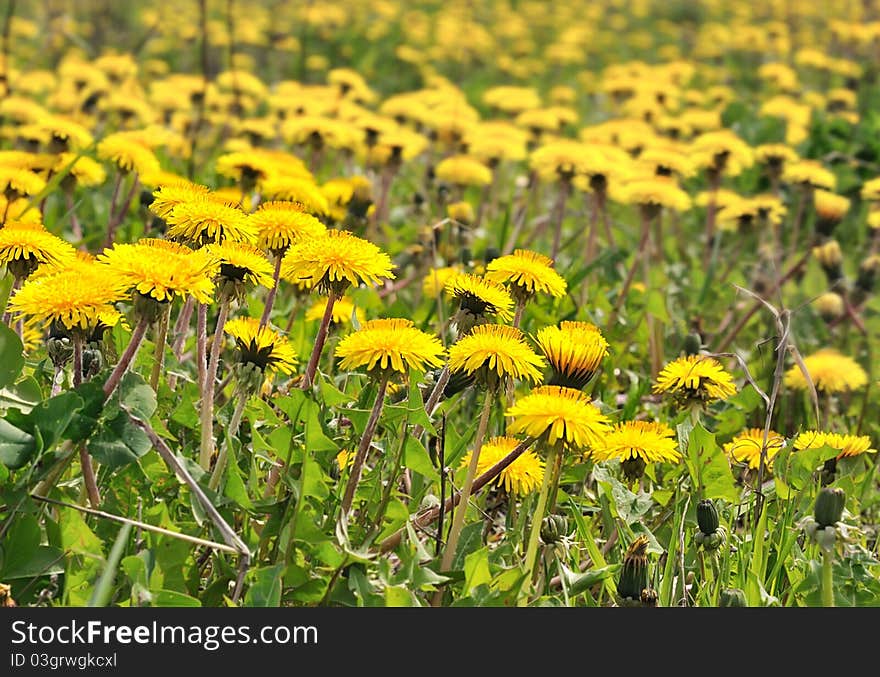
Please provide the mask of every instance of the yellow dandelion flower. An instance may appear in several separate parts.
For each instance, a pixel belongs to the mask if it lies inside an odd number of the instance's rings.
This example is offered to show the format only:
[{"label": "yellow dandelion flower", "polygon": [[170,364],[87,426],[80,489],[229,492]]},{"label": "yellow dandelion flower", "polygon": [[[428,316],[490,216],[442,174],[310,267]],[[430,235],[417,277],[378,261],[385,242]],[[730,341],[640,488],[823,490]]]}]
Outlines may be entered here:
[{"label": "yellow dandelion flower", "polygon": [[458,155],[446,158],[440,161],[435,168],[435,175],[439,180],[462,186],[484,186],[492,182],[492,171],[476,158],[464,155]]},{"label": "yellow dandelion flower", "polygon": [[830,433],[826,435],[825,444],[840,451],[838,458],[856,456],[865,453],[877,453],[876,449],[872,448],[872,442],[869,436],[865,435],[860,436],[847,434]]},{"label": "yellow dandelion flower", "polygon": [[330,211],[329,202],[319,186],[310,179],[286,176],[268,178],[260,182],[259,187],[263,195],[270,200],[292,202],[298,203],[302,206],[301,210],[313,215],[327,215]]},{"label": "yellow dandelion flower", "polygon": [[[813,383],[818,391],[828,393],[845,392],[858,389],[867,384],[867,375],[864,369],[851,357],[843,355],[833,348],[825,348],[805,357],[803,361]],[[784,380],[785,385],[796,389],[803,390],[807,388],[807,383],[799,365],[795,365],[786,372]]]},{"label": "yellow dandelion flower", "polygon": [[39,194],[46,188],[46,182],[42,178],[32,171],[28,169],[9,166],[0,166],[0,193],[4,194],[7,200],[13,200],[20,198]]},{"label": "yellow dandelion flower", "polygon": [[842,296],[835,292],[826,292],[817,297],[812,304],[815,307],[822,318],[829,322],[838,318],[842,317],[845,312],[845,302]]},{"label": "yellow dandelion flower", "polygon": [[850,199],[825,190],[819,189],[814,191],[814,208],[819,218],[824,221],[835,223],[841,221],[850,209]]},{"label": "yellow dandelion flower", "polygon": [[457,266],[449,266],[431,270],[425,277],[422,284],[422,292],[424,296],[431,298],[435,298],[441,294],[449,280],[462,272]]},{"label": "yellow dandelion flower", "polygon": [[319,236],[304,238],[294,243],[285,255],[282,262],[281,275],[291,282],[306,282],[312,287],[317,287],[325,291],[333,290],[338,297],[349,285],[369,284],[378,285],[385,279],[394,279],[393,266],[390,257],[371,242],[357,237],[347,231],[329,230]]},{"label": "yellow dandelion flower", "polygon": [[99,158],[113,162],[119,171],[124,172],[134,171],[139,175],[150,175],[160,170],[159,162],[154,153],[127,132],[116,132],[105,137],[97,146],[97,153]]},{"label": "yellow dandelion flower", "polygon": [[411,369],[422,371],[428,366],[437,367],[442,365],[443,345],[437,337],[421,331],[410,320],[399,318],[368,320],[356,331],[341,339],[335,351],[335,355],[341,358],[340,367],[347,370],[363,367],[370,372],[387,372],[394,371],[405,375]]},{"label": "yellow dandelion flower", "polygon": [[677,462],[681,457],[675,437],[675,431],[663,422],[645,421],[628,421],[616,424],[604,437],[602,445],[594,449],[592,456],[598,460],[618,459],[622,461],[639,458],[646,463],[659,462]]},{"label": "yellow dandelion flower", "polygon": [[490,324],[475,326],[471,332],[458,340],[449,350],[449,367],[452,374],[461,373],[468,375],[480,373],[484,382],[488,377],[526,379],[534,383],[544,380],[541,370],[546,366],[545,361],[525,342],[523,332],[513,327]]},{"label": "yellow dandelion flower", "polygon": [[257,234],[257,241],[260,246],[275,253],[283,253],[296,239],[319,236],[326,232],[326,227],[317,218],[306,212],[301,203],[280,201],[271,201],[262,204],[258,210],[248,216],[248,221]]},{"label": "yellow dandelion flower", "polygon": [[553,369],[553,376],[549,384],[568,387],[580,390],[594,377],[608,353],[608,343],[594,324],[584,322],[564,321],[558,327],[551,326],[541,329],[536,336],[536,342]]},{"label": "yellow dandelion flower", "polygon": [[175,206],[166,217],[167,226],[166,235],[171,238],[197,246],[228,241],[252,243],[256,240],[256,231],[248,221],[246,214],[236,207],[208,199],[200,199],[190,202],[183,202]]},{"label": "yellow dandelion flower", "polygon": [[[500,474],[492,483],[503,488],[510,494],[517,496],[524,496],[539,489],[543,480],[545,469],[545,463],[538,455],[530,451],[526,451],[507,467]],[[482,445],[476,471],[477,476],[481,475],[490,469],[509,454],[519,445],[521,441],[511,437],[500,436],[489,439]],[[472,452],[468,451],[463,457],[459,468],[466,469],[470,464]]]},{"label": "yellow dandelion flower", "polygon": [[453,220],[466,225],[472,224],[475,219],[475,213],[473,208],[469,202],[463,201],[448,204],[446,210],[447,216]]},{"label": "yellow dandelion flower", "polygon": [[52,172],[60,172],[73,162],[68,176],[75,180],[76,184],[83,187],[92,187],[102,184],[106,179],[106,172],[103,166],[91,158],[83,155],[78,156],[73,153],[67,152],[63,152],[58,155],[51,169]]},{"label": "yellow dandelion flower", "polygon": [[261,326],[258,318],[241,317],[233,319],[227,322],[223,330],[234,338],[238,349],[237,361],[242,364],[251,364],[265,372],[272,372],[276,371],[286,374],[291,374],[295,368],[296,362],[295,352],[289,341],[269,326]]},{"label": "yellow dandelion flower", "polygon": [[799,155],[789,145],[775,143],[773,144],[765,144],[757,146],[754,150],[755,158],[759,163],[777,171],[781,171],[785,163],[799,161]]},{"label": "yellow dandelion flower", "polygon": [[96,264],[85,264],[63,269],[54,274],[31,277],[9,300],[10,311],[32,318],[45,325],[55,323],[71,330],[88,331],[95,328],[103,318],[117,313],[111,304],[124,298],[127,287],[112,271]]},{"label": "yellow dandelion flower", "polygon": [[716,359],[703,355],[688,355],[669,362],[661,371],[653,388],[654,393],[669,393],[683,402],[708,402],[725,399],[736,393],[736,387],[731,376]]},{"label": "yellow dandelion flower", "polygon": [[185,179],[181,179],[170,183],[161,184],[153,193],[154,200],[149,205],[150,211],[162,219],[168,218],[174,208],[180,204],[199,201],[205,199],[210,199],[212,194],[207,186],[191,182]]},{"label": "yellow dandelion flower", "polygon": [[445,289],[448,294],[459,301],[461,310],[465,313],[479,319],[489,315],[495,315],[501,320],[506,321],[512,319],[513,300],[505,288],[496,282],[468,273],[461,273],[447,280]]},{"label": "yellow dandelion flower", "polygon": [[17,278],[25,278],[41,265],[60,267],[75,257],[75,249],[67,242],[50,233],[40,224],[21,222],[8,222],[0,231],[0,264],[5,265]]},{"label": "yellow dandelion flower", "polygon": [[[724,445],[723,449],[727,456],[736,462],[747,464],[749,468],[758,469],[760,465],[761,454],[764,438],[764,430],[760,428],[750,428],[739,433],[729,442]],[[765,468],[770,468],[775,457],[784,446],[784,438],[778,433],[771,430],[768,434],[765,455]]]},{"label": "yellow dandelion flower", "polygon": [[873,201],[880,201],[880,177],[878,177],[867,181],[863,184],[860,190],[860,195],[864,200]]},{"label": "yellow dandelion flower", "polygon": [[252,245],[236,242],[227,241],[207,245],[206,250],[219,264],[219,277],[223,280],[236,283],[247,283],[254,286],[259,285],[269,288],[274,287],[273,276],[273,267],[263,251]]},{"label": "yellow dandelion flower", "polygon": [[253,188],[259,181],[263,181],[270,177],[278,174],[279,170],[275,160],[269,156],[256,150],[250,150],[227,153],[218,157],[215,163],[215,169],[219,175],[232,179],[248,189]]},{"label": "yellow dandelion flower", "polygon": [[[366,318],[363,310],[355,307],[351,298],[344,296],[335,301],[334,305],[331,312],[331,323],[339,325],[352,323],[352,317],[354,316],[359,324],[363,324]],[[323,318],[329,299],[320,299],[306,311],[305,318],[308,321],[319,321]]]},{"label": "yellow dandelion flower", "polygon": [[819,448],[826,445],[827,433],[821,431],[811,430],[807,430],[797,435],[794,440],[793,444],[795,451],[801,451],[809,449]]},{"label": "yellow dandelion flower", "polygon": [[98,257],[98,261],[120,276],[129,286],[142,295],[160,302],[170,301],[176,296],[192,295],[199,303],[211,303],[214,289],[213,277],[218,265],[205,250],[192,250],[168,241],[145,239],[133,244],[116,244],[110,249],[104,250]]},{"label": "yellow dandelion flower", "polygon": [[76,121],[56,115],[48,115],[38,120],[36,124],[46,132],[51,141],[49,150],[59,150],[63,152],[85,148],[91,145],[93,141],[93,137],[86,127]]},{"label": "yellow dandelion flower", "polygon": [[687,211],[691,206],[691,200],[687,193],[680,188],[672,178],[661,176],[654,176],[646,178],[636,179],[624,183],[612,192],[612,197],[621,203],[637,205],[641,207],[663,207],[677,211]]},{"label": "yellow dandelion flower", "polygon": [[782,174],[782,179],[784,183],[805,185],[810,187],[832,191],[836,188],[836,179],[835,174],[815,160],[799,160],[786,164]]},{"label": "yellow dandelion flower", "polygon": [[584,393],[578,390],[555,386],[541,386],[533,390],[506,411],[505,416],[514,418],[508,426],[508,431],[515,434],[521,433],[536,437],[547,436],[547,444],[553,444],[561,440],[570,447],[582,449],[596,449],[602,447],[605,435],[610,431],[609,421]]},{"label": "yellow dandelion flower", "polygon": [[528,250],[516,249],[512,254],[499,257],[488,263],[485,278],[497,282],[509,284],[515,296],[524,300],[539,292],[555,297],[561,297],[565,295],[567,287],[565,279],[552,268],[553,260],[541,254]]}]

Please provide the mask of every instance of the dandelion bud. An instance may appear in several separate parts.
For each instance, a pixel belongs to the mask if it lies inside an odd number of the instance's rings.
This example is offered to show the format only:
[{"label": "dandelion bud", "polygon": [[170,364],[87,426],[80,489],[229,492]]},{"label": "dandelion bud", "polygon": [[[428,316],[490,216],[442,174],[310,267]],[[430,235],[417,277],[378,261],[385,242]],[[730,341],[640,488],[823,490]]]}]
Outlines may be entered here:
[{"label": "dandelion bud", "polygon": [[826,292],[820,296],[814,301],[814,305],[822,318],[827,322],[831,322],[841,317],[845,311],[844,300],[840,294],[833,292]]},{"label": "dandelion bud", "polygon": [[700,334],[694,331],[686,335],[683,345],[683,350],[686,355],[698,355],[702,347],[702,338]]},{"label": "dandelion bud", "polygon": [[642,591],[648,589],[648,557],[647,550],[649,542],[647,536],[639,536],[630,545],[626,552],[617,586],[618,594],[625,599],[641,600]]},{"label": "dandelion bud", "polygon": [[557,514],[551,514],[544,518],[541,523],[540,536],[543,543],[547,545],[551,545],[556,543],[563,539],[567,534],[568,530],[568,522],[565,516]]},{"label": "dandelion bud", "polygon": [[856,281],[856,291],[861,293],[865,296],[873,292],[878,272],[880,272],[880,256],[874,255],[867,258],[861,263]]},{"label": "dandelion bud", "polygon": [[820,529],[826,527],[835,525],[841,518],[845,504],[846,498],[844,490],[840,488],[835,488],[825,487],[820,490],[815,503],[814,512],[814,517]]},{"label": "dandelion bud", "polygon": [[848,211],[850,206],[850,201],[846,198],[824,190],[819,189],[814,192],[814,205],[817,216],[816,229],[822,235],[828,237],[837,225],[844,217]]},{"label": "dandelion bud", "polygon": [[644,459],[640,456],[636,455],[622,461],[621,468],[626,479],[631,482],[634,482],[640,479],[644,474],[646,463]]},{"label": "dandelion bud", "polygon": [[134,312],[135,316],[139,321],[143,319],[149,324],[156,322],[161,316],[166,302],[159,301],[151,296],[146,295],[139,292],[134,292]]},{"label": "dandelion bud", "polygon": [[719,602],[719,607],[746,607],[748,606],[744,591],[738,588],[727,588],[720,591]]},{"label": "dandelion bud", "polygon": [[73,357],[73,345],[69,337],[63,337],[50,337],[47,341],[47,352],[53,364],[57,367],[63,366]]},{"label": "dandelion bud", "polygon": [[704,499],[699,502],[697,508],[697,520],[700,531],[706,535],[712,535],[718,530],[719,524],[719,518],[716,506],[712,500]]},{"label": "dandelion bud", "polygon": [[842,278],[842,254],[839,243],[835,240],[831,240],[824,244],[813,248],[813,254],[820,264],[830,283],[834,283]]}]

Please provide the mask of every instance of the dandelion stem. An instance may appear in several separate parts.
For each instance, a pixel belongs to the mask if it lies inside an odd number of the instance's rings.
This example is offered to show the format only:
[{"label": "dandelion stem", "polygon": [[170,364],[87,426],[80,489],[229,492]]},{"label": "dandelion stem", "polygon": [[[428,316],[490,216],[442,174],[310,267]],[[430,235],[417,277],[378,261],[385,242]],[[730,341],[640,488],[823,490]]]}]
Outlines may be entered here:
[{"label": "dandelion stem", "polygon": [[146,318],[140,318],[133,331],[128,345],[113,371],[103,386],[105,397],[109,397],[114,391],[119,384],[125,372],[133,361],[142,343],[149,325],[149,320]]},{"label": "dandelion stem", "polygon": [[208,364],[202,393],[200,417],[201,430],[199,463],[204,470],[209,470],[214,448],[213,422],[214,414],[214,392],[219,363],[219,355],[223,340],[223,329],[226,322],[231,301],[228,295],[224,294],[220,301],[220,306]]},{"label": "dandelion stem", "polygon": [[[459,506],[454,512],[449,534],[441,562],[441,571],[448,571],[452,564],[466,516],[469,500],[472,494],[480,454],[488,425],[496,390],[494,386],[490,386],[486,391],[482,410],[476,434],[474,447],[463,486],[462,486]],[[438,590],[437,594],[434,599],[433,605],[437,607],[442,600],[442,590]]]},{"label": "dandelion stem", "polygon": [[556,459],[560,451],[558,444],[554,444],[549,447],[544,476],[536,508],[533,515],[526,556],[526,574],[518,599],[518,606],[526,606],[534,574],[534,570],[538,553],[540,529],[548,503],[551,486],[554,482]]},{"label": "dandelion stem", "polygon": [[204,394],[206,376],[207,362],[207,304],[199,303],[197,309],[197,336],[196,355],[198,382],[200,394]]},{"label": "dandelion stem", "polygon": [[835,606],[834,602],[833,585],[833,551],[830,549],[823,548],[822,575],[821,595],[822,601],[822,606],[827,608]]},{"label": "dandelion stem", "polygon": [[[3,323],[12,328],[12,313],[9,309],[9,301],[13,298],[15,293],[20,287],[22,283],[22,279],[18,275],[14,275],[7,302],[7,306],[2,318]],[[19,335],[21,338],[21,332],[19,331]]]},{"label": "dandelion stem", "polygon": [[154,364],[151,372],[150,383],[152,390],[157,391],[161,373],[163,369],[169,321],[170,316],[171,304],[166,304],[159,321],[157,328],[154,352]]},{"label": "dandelion stem", "polygon": [[340,521],[347,524],[349,514],[357,487],[362,473],[364,463],[383,408],[389,377],[385,376],[380,380],[376,397],[367,424],[361,437],[355,458],[352,465],[348,481],[342,498],[341,507]]},{"label": "dandelion stem", "polygon": [[324,314],[319,327],[315,342],[300,388],[307,391],[312,386],[329,329],[329,325],[332,318],[333,307],[336,301],[336,293],[331,290],[328,297]]},{"label": "dandelion stem", "polygon": [[178,361],[181,359],[187,331],[195,304],[195,300],[193,296],[188,296],[177,318],[174,329],[174,341],[172,345],[172,351]]},{"label": "dandelion stem", "polygon": [[260,328],[267,327],[273,307],[279,284],[282,259],[281,253],[275,252],[275,262],[273,278],[273,285],[268,293],[260,322]]},{"label": "dandelion stem", "polygon": [[[248,396],[246,391],[242,391],[238,396],[234,410],[227,429],[228,439],[232,439],[236,437],[242,420],[244,410],[248,400]],[[228,458],[228,443],[224,440],[217,457],[216,463],[209,481],[209,488],[215,491],[218,489]]]},{"label": "dandelion stem", "polygon": [[85,488],[87,493],[89,502],[93,507],[97,507],[101,502],[100,494],[98,489],[95,471],[90,457],[86,448],[85,443],[81,443],[78,450],[81,466]]}]

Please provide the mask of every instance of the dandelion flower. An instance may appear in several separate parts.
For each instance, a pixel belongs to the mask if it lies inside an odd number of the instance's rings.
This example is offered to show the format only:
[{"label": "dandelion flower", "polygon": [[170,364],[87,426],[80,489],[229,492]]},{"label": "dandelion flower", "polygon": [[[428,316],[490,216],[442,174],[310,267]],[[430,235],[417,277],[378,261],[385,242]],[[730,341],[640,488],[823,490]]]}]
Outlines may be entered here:
[{"label": "dandelion flower", "polygon": [[316,237],[325,233],[327,229],[317,218],[306,212],[301,203],[278,201],[271,201],[262,204],[258,210],[247,217],[250,224],[257,234],[257,241],[260,246],[270,251],[283,253],[293,242],[300,238]]},{"label": "dandelion flower", "polygon": [[594,450],[593,457],[598,460],[620,459],[622,461],[639,458],[645,463],[660,462],[676,462],[682,457],[678,450],[674,430],[664,423],[651,421],[627,421],[615,425],[604,437],[603,444]]},{"label": "dandelion flower", "polygon": [[558,327],[552,326],[541,329],[536,336],[536,342],[553,369],[553,376],[549,384],[574,388],[579,390],[588,384],[600,367],[602,360],[608,355],[608,344],[598,328],[590,323],[582,322],[564,321]]},{"label": "dandelion flower", "polygon": [[446,284],[446,292],[459,301],[461,311],[475,321],[480,320],[489,315],[494,315],[504,321],[512,319],[513,300],[505,288],[498,283],[479,276],[467,273],[462,273],[448,280]]},{"label": "dandelion flower", "polygon": [[474,327],[471,332],[458,340],[449,350],[449,367],[452,374],[461,373],[472,375],[482,372],[484,377],[492,376],[500,379],[507,377],[518,379],[526,379],[534,383],[539,382],[543,379],[541,370],[545,365],[543,358],[536,354],[526,342],[521,331],[513,327],[494,324],[485,324]]},{"label": "dandelion flower", "polygon": [[[366,319],[363,310],[355,307],[353,302],[350,297],[343,296],[335,301],[334,305],[331,312],[331,322],[338,325],[351,323],[353,315],[357,320],[362,325]],[[322,320],[329,299],[321,298],[306,311],[305,317],[306,321],[311,321]]]},{"label": "dandelion flower", "polygon": [[262,251],[252,245],[236,242],[226,241],[218,244],[209,244],[206,248],[207,253],[219,263],[219,275],[222,280],[237,283],[245,283],[255,286],[259,285],[270,288],[274,285],[272,265]]},{"label": "dandelion flower", "polygon": [[40,265],[60,267],[75,257],[75,250],[70,244],[47,231],[41,224],[21,222],[9,222],[0,231],[0,264],[6,265],[16,278],[26,278]]},{"label": "dandelion flower", "polygon": [[236,207],[206,199],[200,199],[189,202],[183,202],[175,206],[165,218],[168,225],[166,233],[168,237],[199,246],[227,241],[242,242],[255,242],[255,232],[244,213]]},{"label": "dandelion flower", "polygon": [[876,453],[877,450],[872,447],[870,436],[832,433],[811,430],[800,433],[794,440],[794,449],[800,451],[828,446],[840,451],[837,458],[857,456],[863,453]]},{"label": "dandelion flower", "polygon": [[516,434],[521,433],[536,437],[546,435],[548,444],[554,444],[558,441],[562,441],[571,447],[583,449],[593,449],[602,448],[605,436],[610,430],[609,420],[581,391],[557,386],[542,386],[533,390],[507,410],[505,416],[514,418],[508,427],[509,432]]},{"label": "dandelion flower", "polygon": [[434,299],[441,294],[449,280],[462,272],[458,267],[453,266],[449,266],[431,270],[425,277],[422,284],[422,292],[425,297]]},{"label": "dandelion flower", "polygon": [[[813,383],[818,391],[829,393],[845,392],[862,388],[867,382],[867,375],[865,371],[856,361],[832,348],[825,348],[805,357],[803,361]],[[807,388],[807,382],[798,364],[788,370],[785,375],[785,385],[796,389],[803,390]]]},{"label": "dandelion flower", "polygon": [[295,353],[292,346],[287,339],[281,336],[274,330],[268,326],[260,326],[259,320],[255,318],[244,317],[231,320],[225,324],[224,331],[232,336],[235,340],[238,350],[237,361],[242,364],[250,364],[256,366],[260,371],[267,372],[277,371],[286,374],[292,373],[296,363]]},{"label": "dandelion flower", "polygon": [[438,179],[460,186],[484,186],[490,184],[492,180],[492,171],[477,159],[466,155],[458,155],[446,158],[440,161],[436,167],[435,172]]},{"label": "dandelion flower", "polygon": [[170,301],[176,296],[192,295],[199,303],[211,303],[214,289],[212,278],[218,265],[205,250],[190,250],[185,247],[163,240],[145,239],[135,244],[117,244],[98,255],[98,261],[117,274],[139,293],[160,302]]},{"label": "dandelion flower", "polygon": [[206,186],[182,179],[174,182],[161,185],[153,194],[154,199],[149,206],[150,211],[162,219],[166,219],[175,207],[182,203],[193,202],[210,198],[211,190]]},{"label": "dandelion flower", "polygon": [[[728,457],[739,463],[747,463],[748,467],[754,469],[759,469],[764,436],[764,430],[760,428],[749,428],[738,434],[729,442],[725,444],[723,448]],[[765,457],[765,467],[770,467],[774,458],[784,446],[784,438],[778,433],[771,430],[768,434],[767,439]]]},{"label": "dandelion flower", "polygon": [[36,195],[43,191],[46,186],[46,182],[42,178],[32,171],[28,169],[9,166],[0,166],[0,193],[4,194],[7,200],[14,200],[17,198]]},{"label": "dandelion flower", "polygon": [[158,160],[152,151],[126,132],[117,132],[107,136],[98,144],[97,153],[99,158],[113,162],[122,173],[133,171],[142,176],[151,174],[159,171],[160,167]]},{"label": "dandelion flower", "polygon": [[487,266],[486,279],[502,283],[508,283],[515,297],[524,301],[539,292],[555,297],[565,296],[567,286],[564,278],[552,268],[553,260],[538,253],[526,250],[516,249],[513,254],[503,256],[493,259]]},{"label": "dandelion flower", "polygon": [[442,365],[443,346],[438,338],[421,331],[410,320],[398,318],[372,320],[364,323],[360,329],[343,338],[336,348],[335,355],[341,358],[340,367],[347,370],[364,367],[371,372],[375,371],[387,373],[393,371],[406,375],[410,369],[422,371],[427,366],[438,367]]},{"label": "dandelion flower", "polygon": [[[518,496],[524,496],[539,489],[542,482],[545,470],[544,461],[537,455],[530,451],[526,451],[500,473],[494,483],[502,487],[510,494]],[[477,463],[476,476],[481,475],[490,469],[515,449],[522,442],[514,438],[501,436],[487,440],[482,446]],[[467,468],[470,464],[472,452],[468,451],[462,459],[460,468]]]},{"label": "dandelion flower", "polygon": [[688,355],[669,362],[659,374],[653,389],[654,393],[669,393],[684,403],[697,402],[707,403],[712,401],[725,399],[736,393],[736,388],[732,377],[716,359],[703,355]]},{"label": "dandelion flower", "polygon": [[325,292],[333,290],[338,297],[350,285],[368,284],[379,285],[385,279],[394,279],[391,258],[371,242],[357,237],[346,231],[330,230],[319,236],[304,238],[290,247],[282,262],[281,275],[292,282],[307,281],[311,287],[317,287]]}]

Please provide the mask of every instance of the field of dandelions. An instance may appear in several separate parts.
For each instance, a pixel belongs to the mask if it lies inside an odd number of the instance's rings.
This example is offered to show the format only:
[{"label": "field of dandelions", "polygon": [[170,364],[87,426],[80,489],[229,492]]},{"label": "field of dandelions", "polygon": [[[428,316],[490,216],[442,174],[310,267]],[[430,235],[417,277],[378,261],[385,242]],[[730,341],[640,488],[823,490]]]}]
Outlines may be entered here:
[{"label": "field of dandelions", "polygon": [[8,3],[0,16],[0,414],[0,606],[880,606],[879,376],[873,364],[880,324],[880,8],[873,2],[488,1],[243,2],[239,0]]}]

